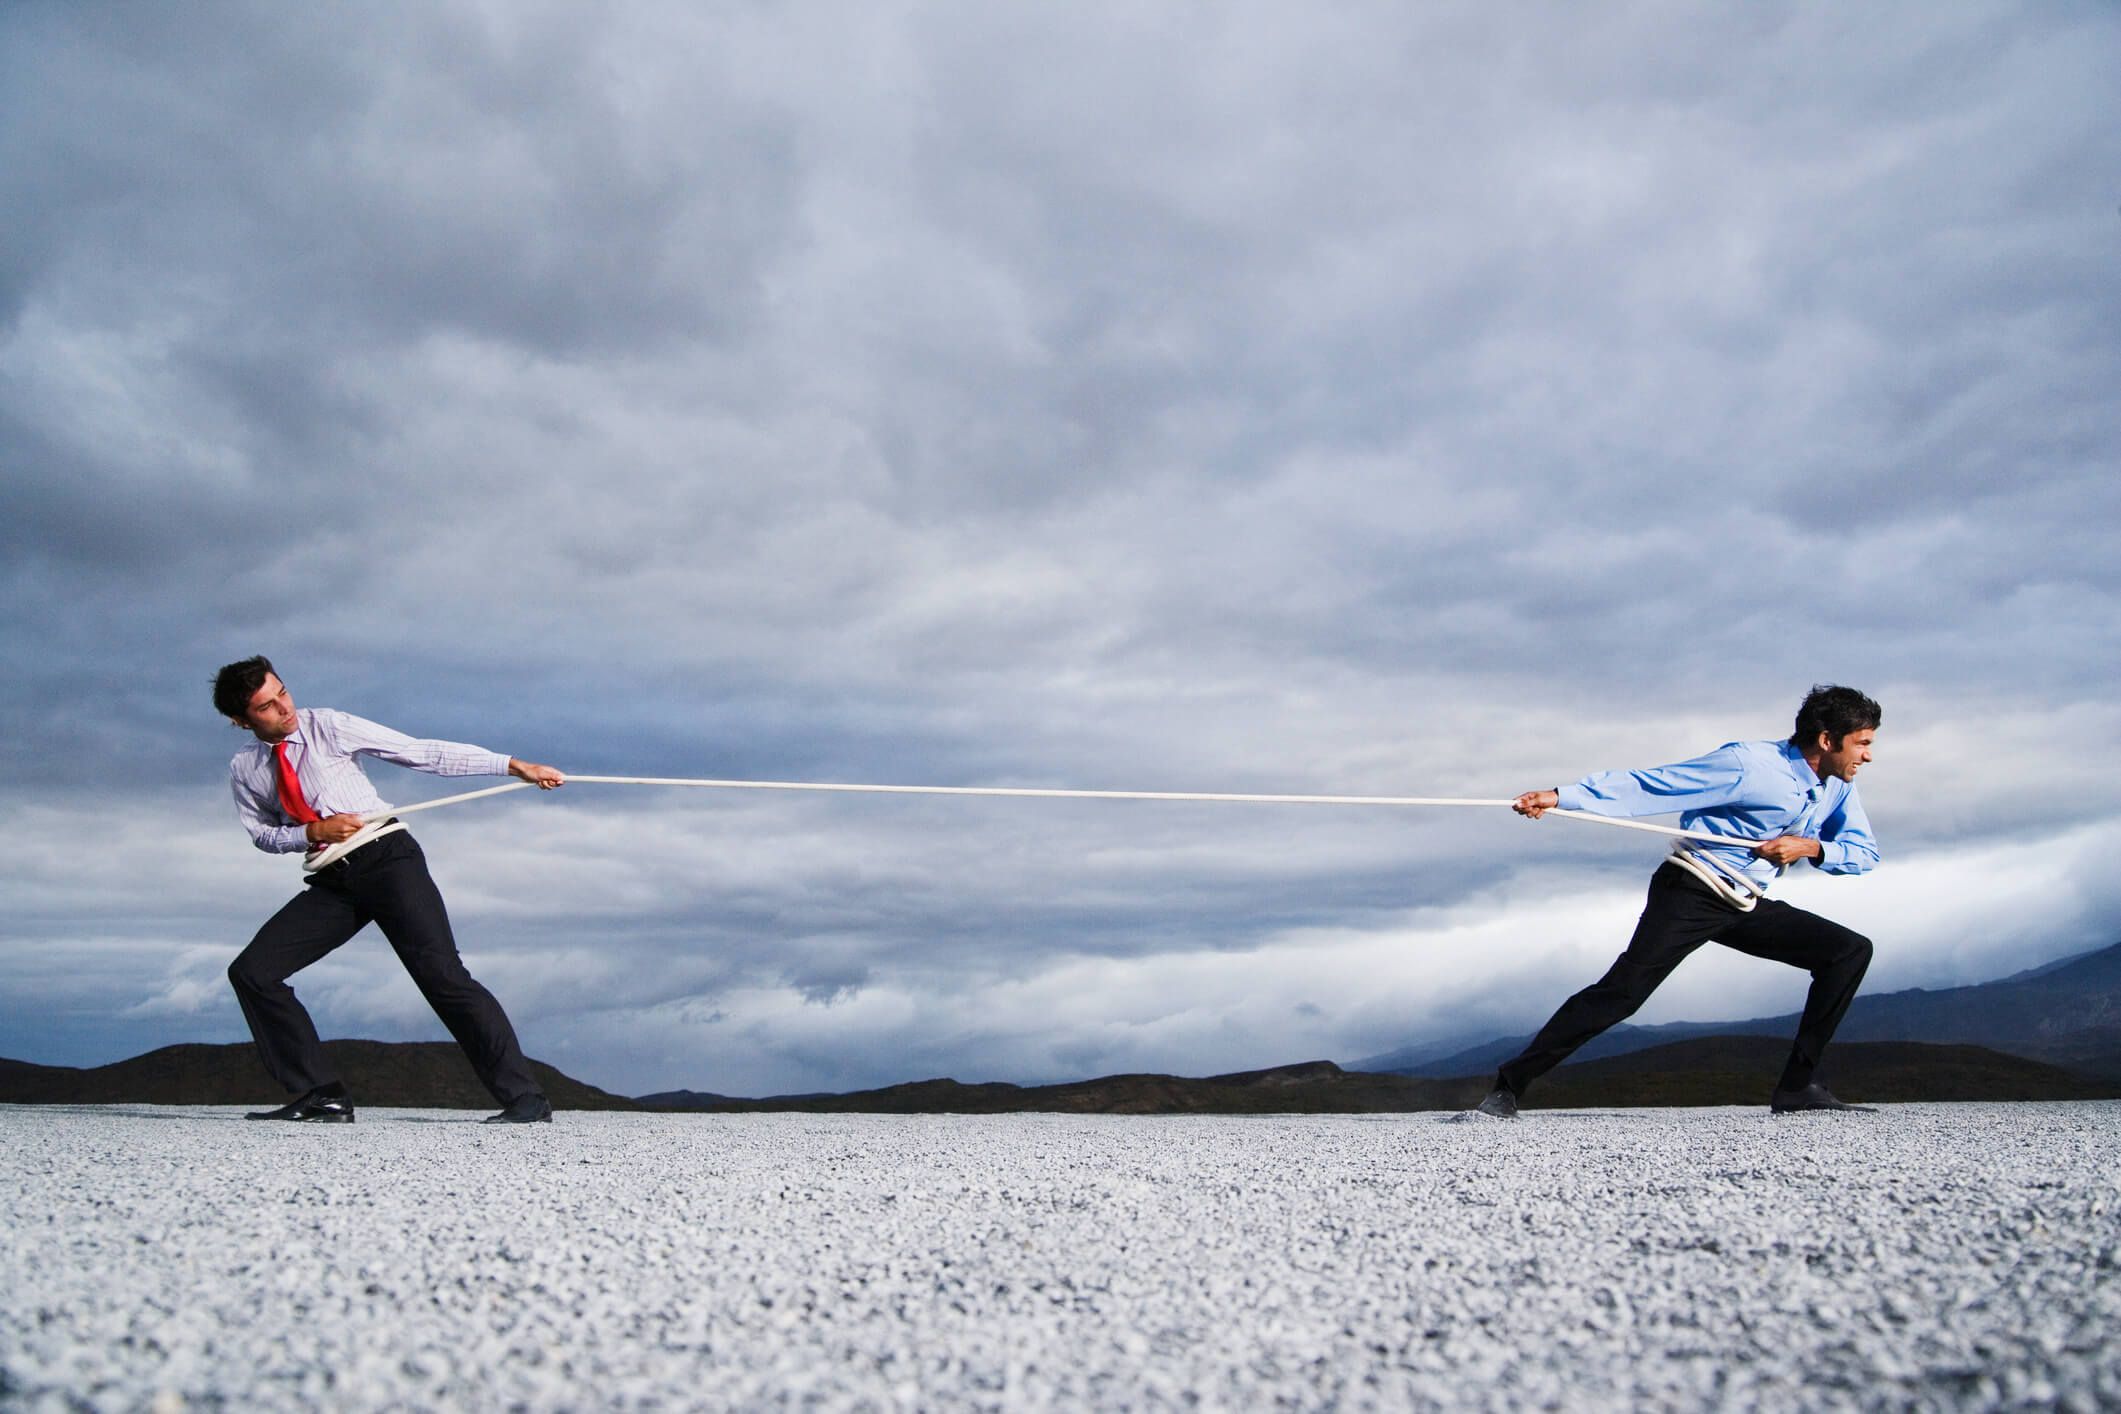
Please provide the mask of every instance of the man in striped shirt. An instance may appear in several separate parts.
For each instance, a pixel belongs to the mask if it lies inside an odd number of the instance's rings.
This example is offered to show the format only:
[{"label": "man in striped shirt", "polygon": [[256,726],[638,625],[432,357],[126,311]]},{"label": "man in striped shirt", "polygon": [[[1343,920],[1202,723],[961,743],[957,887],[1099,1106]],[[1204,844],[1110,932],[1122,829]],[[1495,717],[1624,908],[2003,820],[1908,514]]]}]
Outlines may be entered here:
[{"label": "man in striped shirt", "polygon": [[[344,1084],[325,1056],[314,1024],[285,979],[338,948],[369,922],[375,922],[502,1109],[487,1122],[549,1122],[552,1108],[529,1069],[511,1025],[496,999],[463,968],[440,894],[416,842],[403,829],[377,837],[308,877],[305,889],[265,923],[227,972],[266,1068],[296,1099],[280,1109],[249,1115],[251,1119],[351,1122],[355,1108]],[[357,716],[328,709],[297,708],[269,661],[261,656],[224,666],[215,677],[215,709],[256,738],[230,761],[236,811],[259,849],[273,853],[319,850],[352,837],[368,816],[387,809],[355,758],[365,754],[440,776],[511,775],[549,790],[565,783],[561,771],[460,743],[413,739]]]}]

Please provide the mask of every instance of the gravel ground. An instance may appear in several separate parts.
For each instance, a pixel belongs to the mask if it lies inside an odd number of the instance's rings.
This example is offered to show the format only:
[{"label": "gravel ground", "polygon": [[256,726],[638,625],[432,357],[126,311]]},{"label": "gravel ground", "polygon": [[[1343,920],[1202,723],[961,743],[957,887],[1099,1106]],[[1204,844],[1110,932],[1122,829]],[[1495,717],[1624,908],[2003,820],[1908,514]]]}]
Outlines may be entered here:
[{"label": "gravel ground", "polygon": [[2121,1104],[1895,1106],[1876,1116],[1773,1117],[1742,1110],[1536,1112],[1515,1123],[1456,1116],[1204,1118],[561,1115],[556,1125],[497,1130],[436,1111],[366,1110],[352,1128],[244,1124],[234,1109],[0,1107],[0,1405],[11,1409],[508,1407],[1163,1408],[2121,1407]]}]

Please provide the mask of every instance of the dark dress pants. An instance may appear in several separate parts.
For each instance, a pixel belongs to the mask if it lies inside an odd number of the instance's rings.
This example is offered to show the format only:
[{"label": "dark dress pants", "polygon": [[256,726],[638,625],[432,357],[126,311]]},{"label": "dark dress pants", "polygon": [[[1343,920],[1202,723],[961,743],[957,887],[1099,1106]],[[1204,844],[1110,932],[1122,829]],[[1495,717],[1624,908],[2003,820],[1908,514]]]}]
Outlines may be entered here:
[{"label": "dark dress pants", "polygon": [[266,1069],[291,1093],[302,1094],[339,1078],[324,1055],[314,1024],[285,979],[337,949],[371,920],[378,925],[421,992],[467,1056],[482,1083],[502,1106],[539,1091],[508,1019],[495,998],[467,972],[459,956],[441,896],[428,871],[423,852],[408,832],[398,832],[374,841],[308,878],[306,888],[267,921],[227,970]]},{"label": "dark dress pants", "polygon": [[1567,1000],[1519,1055],[1499,1068],[1500,1085],[1521,1096],[1527,1086],[1603,1031],[1632,1015],[1681,961],[1707,941],[1810,971],[1813,979],[1790,1056],[1777,1089],[1796,1090],[1811,1083],[1821,1056],[1856,993],[1872,956],[1872,943],[1853,930],[1777,900],[1763,900],[1751,911],[1740,911],[1675,864],[1662,865],[1652,876],[1646,905],[1627,950],[1598,981]]}]

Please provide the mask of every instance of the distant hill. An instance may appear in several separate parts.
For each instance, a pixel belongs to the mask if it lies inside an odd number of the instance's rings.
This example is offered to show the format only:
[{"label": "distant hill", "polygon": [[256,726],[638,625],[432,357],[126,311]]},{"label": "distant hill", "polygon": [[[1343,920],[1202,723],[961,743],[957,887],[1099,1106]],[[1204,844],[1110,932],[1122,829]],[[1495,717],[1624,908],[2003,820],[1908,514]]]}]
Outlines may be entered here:
[{"label": "distant hill", "polygon": [[2121,1051],[2086,1057],[2072,1063],[2068,1068],[2076,1073],[2107,1080],[2121,1081]]},{"label": "distant hill", "polygon": [[[1735,1035],[1696,1038],[1557,1069],[1526,1094],[1526,1108],[1764,1105],[1789,1052],[1788,1037]],[[2047,1101],[2121,1098],[2121,1080],[2103,1080],[2043,1063],[1971,1045],[1938,1045],[1902,1042],[1837,1042],[1829,1050],[1821,1076],[1839,1098],[1853,1102],[1894,1103],[1929,1101]]]},{"label": "distant hill", "polygon": [[[2121,943],[1995,981],[1950,989],[1911,989],[1856,997],[1837,1033],[1833,1056],[1845,1042],[1894,1041],[1971,1044],[2092,1074],[2121,1074]],[[1794,1035],[1799,1014],[1717,1023],[1682,1022],[1650,1027],[1617,1026],[1585,1046],[1570,1062],[1576,1065],[1695,1037],[1741,1034]],[[1528,1035],[1497,1038],[1440,1053],[1432,1046],[1411,1046],[1355,1062],[1355,1068],[1424,1077],[1491,1073],[1530,1039]]]},{"label": "distant hill", "polygon": [[[30,1103],[210,1105],[278,1106],[288,1099],[265,1073],[251,1044],[177,1044],[105,1066],[89,1068],[53,1067],[0,1058],[0,1103]],[[459,1049],[452,1043],[390,1043],[360,1040],[326,1041],[324,1051],[341,1072],[358,1105],[458,1109],[497,1108]],[[577,1081],[534,1059],[529,1065],[556,1109],[585,1110],[636,1109],[636,1103]]]},{"label": "distant hill", "polygon": [[707,1108],[728,1101],[731,1097],[716,1093],[680,1089],[635,1097],[635,1102],[644,1108],[666,1111],[676,1111]]},{"label": "distant hill", "polygon": [[[1380,1113],[1467,1109],[1478,1103],[1490,1084],[1489,1075],[1432,1078],[1348,1071],[1326,1060],[1197,1079],[1153,1074],[1131,1074],[1036,1087],[935,1079],[840,1095],[806,1095],[748,1099],[702,1096],[695,1102],[644,1106],[702,1112],[1006,1113],[1029,1112],[1128,1114]],[[1555,1072],[1529,1095],[1530,1107],[1764,1106],[1789,1048],[1786,1038],[1724,1036],[1691,1040]],[[1831,1079],[1842,1098],[1886,1101],[2065,1100],[2121,1098],[2121,1081],[2104,1081],[1978,1047],[1900,1043],[1836,1044]]]},{"label": "distant hill", "polygon": [[1479,1093],[1466,1100],[1467,1082],[1352,1073],[1330,1062],[1317,1061],[1197,1079],[1157,1074],[1128,1074],[1028,1088],[1002,1082],[965,1084],[953,1079],[931,1079],[845,1094],[809,1094],[756,1098],[696,1096],[692,1101],[655,1104],[660,1097],[641,1097],[642,1105],[703,1112],[1009,1113],[1030,1112],[1137,1114],[1349,1113],[1453,1108],[1478,1101]]},{"label": "distant hill", "polygon": [[[1487,1073],[1438,1078],[1352,1071],[1323,1060],[1201,1078],[1128,1073],[1040,1087],[930,1079],[861,1092],[737,1098],[681,1090],[631,1100],[598,1090],[534,1060],[531,1065],[557,1109],[746,1113],[750,1112],[1186,1114],[1385,1113],[1468,1109],[1479,1101],[1491,1080]],[[1686,1040],[1556,1070],[1527,1097],[1531,1107],[1763,1106],[1789,1046],[1785,1037],[1727,1035]],[[2121,1073],[2102,1078],[1970,1045],[1835,1043],[1828,1079],[1843,1099],[1876,1101],[2073,1100],[2121,1098]],[[285,1100],[261,1073],[249,1044],[169,1046],[113,1065],[78,1070],[0,1059],[0,1103],[222,1105],[269,1107]],[[460,1052],[448,1043],[326,1042],[360,1106],[493,1109]]]}]

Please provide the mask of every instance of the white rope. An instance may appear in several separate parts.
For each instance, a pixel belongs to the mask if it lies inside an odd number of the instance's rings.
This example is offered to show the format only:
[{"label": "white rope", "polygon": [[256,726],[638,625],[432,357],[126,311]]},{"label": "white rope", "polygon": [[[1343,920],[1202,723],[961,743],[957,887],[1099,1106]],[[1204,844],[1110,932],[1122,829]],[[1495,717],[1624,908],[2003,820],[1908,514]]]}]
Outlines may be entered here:
[{"label": "white rope", "polygon": [[304,855],[303,872],[315,872],[330,866],[356,850],[377,839],[405,828],[395,817],[527,788],[531,782],[516,782],[383,810],[364,815],[362,827],[342,841],[312,849]]},{"label": "white rope", "polygon": [[[1767,890],[1743,871],[1717,855],[1696,848],[1687,840],[1676,840],[1669,856],[1670,862],[1693,874],[1727,902],[1742,912],[1751,912],[1766,895]],[[1776,873],[1781,874],[1783,866],[1777,866]]]},{"label": "white rope", "polygon": [[[567,775],[567,783],[602,784],[747,790],[1064,799],[1118,799],[1147,801],[1311,805],[1353,807],[1509,807],[1516,798],[1473,798],[1225,793],[835,783],[590,775]],[[379,828],[399,816],[528,788],[534,783],[521,781],[374,812],[364,817],[363,828],[345,841],[314,851],[305,857],[304,871],[320,870],[391,829]],[[1556,808],[1544,812],[1562,818],[1656,833],[1680,839],[1749,847],[1755,842],[1638,821]]]}]

